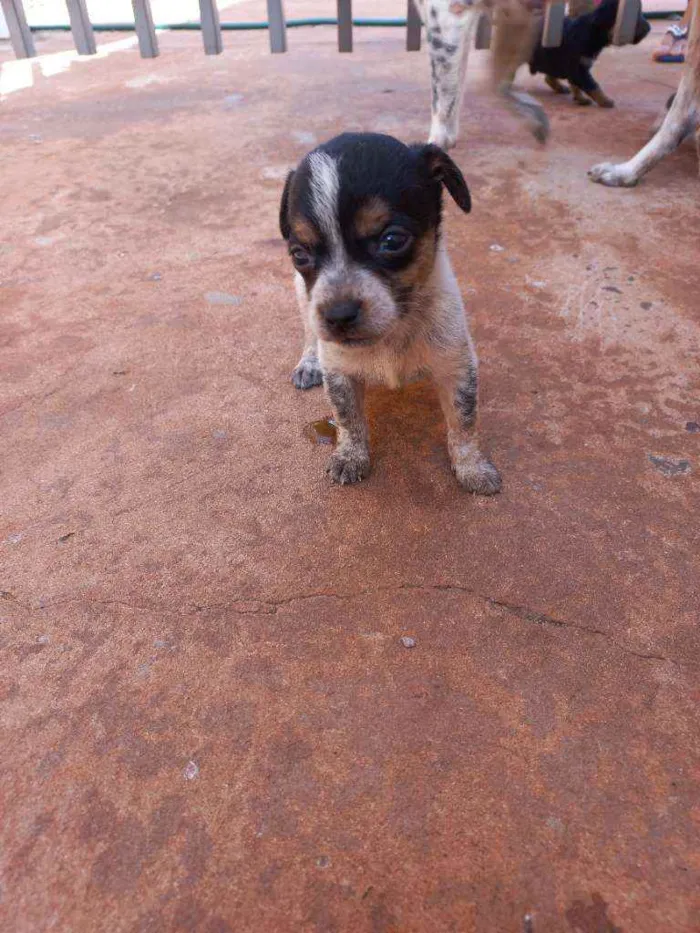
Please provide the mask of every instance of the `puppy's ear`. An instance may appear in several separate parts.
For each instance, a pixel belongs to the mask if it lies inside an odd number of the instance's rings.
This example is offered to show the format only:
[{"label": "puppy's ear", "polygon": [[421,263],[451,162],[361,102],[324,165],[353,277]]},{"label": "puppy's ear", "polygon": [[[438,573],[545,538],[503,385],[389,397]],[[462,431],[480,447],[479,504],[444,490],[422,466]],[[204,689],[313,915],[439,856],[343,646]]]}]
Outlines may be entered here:
[{"label": "puppy's ear", "polygon": [[279,214],[279,222],[281,234],[284,239],[288,240],[290,236],[291,230],[288,217],[289,195],[292,181],[294,176],[294,171],[290,171],[286,179],[281,200]]},{"label": "puppy's ear", "polygon": [[432,143],[414,148],[419,157],[423,162],[429,174],[434,180],[443,184],[462,211],[469,213],[471,209],[471,199],[469,189],[460,169],[452,159],[440,148]]}]

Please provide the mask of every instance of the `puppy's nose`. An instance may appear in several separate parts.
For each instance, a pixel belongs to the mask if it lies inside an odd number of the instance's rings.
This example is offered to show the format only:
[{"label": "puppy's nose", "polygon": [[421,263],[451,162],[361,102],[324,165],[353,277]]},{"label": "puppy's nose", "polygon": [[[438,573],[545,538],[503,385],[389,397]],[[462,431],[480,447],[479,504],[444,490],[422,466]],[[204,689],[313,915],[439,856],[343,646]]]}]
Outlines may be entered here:
[{"label": "puppy's nose", "polygon": [[346,300],[334,304],[327,307],[323,312],[324,319],[329,324],[336,327],[347,327],[356,322],[360,314],[362,307],[361,302],[356,300]]}]

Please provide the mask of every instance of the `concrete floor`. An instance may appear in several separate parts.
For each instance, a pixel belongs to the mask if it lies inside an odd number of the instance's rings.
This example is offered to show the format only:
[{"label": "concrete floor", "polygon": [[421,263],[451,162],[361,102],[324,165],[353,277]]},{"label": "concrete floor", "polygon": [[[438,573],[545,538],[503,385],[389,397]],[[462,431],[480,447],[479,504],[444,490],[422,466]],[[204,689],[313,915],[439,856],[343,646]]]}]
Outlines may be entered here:
[{"label": "concrete floor", "polygon": [[[227,36],[224,56],[205,58],[197,34],[163,34],[159,60],[143,62],[133,48],[77,64],[55,56],[1,103],[0,555],[3,931],[260,933],[689,933],[700,930],[699,550],[698,545],[700,275],[697,158],[687,144],[633,190],[609,190],[587,182],[588,166],[635,151],[677,79],[678,69],[649,63],[651,45],[609,52],[596,72],[619,109],[578,109],[526,76],[553,118],[553,140],[541,149],[482,92],[484,52],[474,56],[458,158],[471,187],[475,210],[467,219],[450,205],[446,221],[453,260],[468,302],[482,363],[482,436],[506,480],[503,495],[488,501],[462,495],[450,476],[436,398],[428,386],[370,394],[375,470],[361,488],[330,488],[322,471],[329,449],[309,443],[304,425],[329,411],[321,393],[298,393],[288,381],[300,344],[288,262],[275,225],[282,178],[313,141],[347,128],[389,131],[410,140],[423,138],[428,120],[428,66],[424,54],[408,55],[399,30],[359,31],[353,56],[337,55],[331,29],[290,34],[290,54],[270,57],[264,33]],[[40,41],[45,56],[69,46],[65,36]]]}]

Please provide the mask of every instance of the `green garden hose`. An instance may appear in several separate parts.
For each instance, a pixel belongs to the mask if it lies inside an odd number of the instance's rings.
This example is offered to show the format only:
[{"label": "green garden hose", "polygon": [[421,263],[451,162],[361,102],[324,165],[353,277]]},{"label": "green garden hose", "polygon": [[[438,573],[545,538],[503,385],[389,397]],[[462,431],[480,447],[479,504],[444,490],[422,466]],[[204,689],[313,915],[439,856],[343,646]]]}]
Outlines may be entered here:
[{"label": "green garden hose", "polygon": [[[357,18],[352,21],[354,27],[404,27],[408,24],[405,18]],[[338,20],[333,17],[312,17],[286,20],[286,28],[293,28],[319,26],[338,26]],[[221,31],[239,31],[268,30],[269,26],[268,21],[253,21],[249,22],[220,22]],[[93,24],[93,32],[135,32],[135,25],[127,23]],[[155,25],[158,30],[200,31],[201,25],[197,22],[183,22],[177,23]],[[643,14],[649,20],[675,19],[682,17],[682,11],[654,11]],[[30,25],[31,32],[56,31],[70,31],[70,24],[52,24],[48,25]]]}]

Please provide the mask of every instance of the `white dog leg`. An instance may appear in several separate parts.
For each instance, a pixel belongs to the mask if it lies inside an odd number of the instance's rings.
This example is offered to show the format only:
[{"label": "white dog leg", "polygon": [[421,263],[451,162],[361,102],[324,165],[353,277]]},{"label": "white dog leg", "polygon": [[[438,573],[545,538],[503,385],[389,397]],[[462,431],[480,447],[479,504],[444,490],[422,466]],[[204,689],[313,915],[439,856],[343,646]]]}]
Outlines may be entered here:
[{"label": "white dog leg", "polygon": [[432,99],[432,117],[429,141],[445,149],[452,148],[457,142],[460,113],[469,49],[481,12],[477,8],[473,0],[420,0],[420,12],[426,27],[431,67]]},{"label": "white dog leg", "polygon": [[621,164],[601,163],[589,170],[589,177],[594,181],[612,187],[631,187],[637,184],[640,179],[665,156],[675,150],[692,128],[692,122],[696,108],[697,94],[691,86],[690,75],[686,72],[683,76],[677,95],[660,128],[652,139],[629,161]]},{"label": "white dog leg", "polygon": [[672,105],[655,135],[632,159],[622,164],[602,163],[595,166],[588,173],[592,180],[608,186],[632,187],[666,155],[675,150],[687,135],[697,128],[700,120],[700,14],[695,14],[691,26],[686,63],[678,90]]}]

